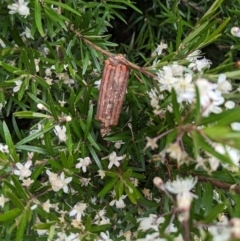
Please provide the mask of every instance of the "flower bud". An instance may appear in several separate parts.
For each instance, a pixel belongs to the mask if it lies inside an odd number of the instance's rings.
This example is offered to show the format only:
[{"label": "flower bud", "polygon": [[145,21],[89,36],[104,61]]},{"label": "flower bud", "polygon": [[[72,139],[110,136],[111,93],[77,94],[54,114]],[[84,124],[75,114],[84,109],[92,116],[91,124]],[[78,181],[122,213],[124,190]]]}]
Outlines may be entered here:
[{"label": "flower bud", "polygon": [[240,28],[238,27],[232,27],[231,30],[231,34],[236,37],[240,37]]},{"label": "flower bud", "polygon": [[153,180],[153,184],[159,189],[163,189],[164,188],[162,179],[159,177],[155,177]]}]

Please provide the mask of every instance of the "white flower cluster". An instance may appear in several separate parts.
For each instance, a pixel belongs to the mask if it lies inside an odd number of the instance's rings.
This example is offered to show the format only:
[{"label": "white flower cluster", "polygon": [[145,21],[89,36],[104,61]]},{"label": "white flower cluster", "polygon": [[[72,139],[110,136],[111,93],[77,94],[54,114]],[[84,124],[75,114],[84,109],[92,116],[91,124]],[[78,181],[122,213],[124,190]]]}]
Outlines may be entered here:
[{"label": "white flower cluster", "polygon": [[[202,116],[208,116],[212,113],[219,113],[222,111],[221,107],[224,103],[225,100],[222,94],[227,94],[232,90],[232,86],[223,74],[219,75],[218,81],[217,83],[213,83],[204,78],[199,77],[194,81],[194,71],[202,72],[205,69],[210,67],[211,62],[204,58],[199,59],[201,51],[197,50],[187,56],[186,60],[190,61],[188,68],[180,65],[178,63],[174,63],[171,65],[165,66],[157,72],[156,80],[158,81],[159,87],[151,90],[148,94],[151,100],[151,104],[154,109],[154,113],[158,115],[161,113],[159,103],[163,98],[163,92],[166,91],[171,92],[173,88],[177,95],[177,99],[178,103],[183,104],[183,103],[190,104],[196,102],[196,96],[195,87],[197,86],[199,91],[200,97],[200,101],[202,109]],[[232,103],[234,102],[228,101],[225,104],[225,108],[233,108]]]},{"label": "white flower cluster", "polygon": [[8,5],[9,10],[10,8],[9,14],[13,14],[18,13],[20,15],[24,16],[26,18],[30,13],[30,11],[27,5],[28,5],[28,2],[24,2],[24,0],[18,0],[17,2],[10,5]]},{"label": "white flower cluster", "polygon": [[173,181],[169,181],[164,184],[161,178],[157,177],[156,176],[153,180],[154,185],[160,190],[161,190],[166,193],[168,197],[172,200],[172,198],[168,192],[169,192],[176,195],[176,207],[179,212],[181,212],[181,217],[182,221],[184,220],[188,220],[189,218],[190,209],[192,201],[193,198],[197,198],[197,196],[190,192],[192,188],[193,189],[197,182],[197,178],[190,177],[185,179],[178,177]]},{"label": "white flower cluster", "polygon": [[64,193],[68,193],[69,191],[69,189],[67,185],[72,181],[72,177],[65,178],[65,175],[63,171],[60,175],[59,175],[48,170],[46,172],[49,177],[49,181],[53,190],[53,191],[57,192],[62,189],[63,189]]}]

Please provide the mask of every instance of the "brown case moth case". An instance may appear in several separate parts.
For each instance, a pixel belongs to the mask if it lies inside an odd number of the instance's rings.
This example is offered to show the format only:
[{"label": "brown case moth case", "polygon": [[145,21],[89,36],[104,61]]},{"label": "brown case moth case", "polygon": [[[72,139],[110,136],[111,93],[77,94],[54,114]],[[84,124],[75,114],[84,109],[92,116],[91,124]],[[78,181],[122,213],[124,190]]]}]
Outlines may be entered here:
[{"label": "brown case moth case", "polygon": [[118,122],[126,92],[130,69],[125,65],[121,63],[126,59],[120,53],[119,55],[112,57],[105,61],[104,69],[100,86],[100,90],[98,99],[97,112],[95,118],[101,122],[101,127],[100,131],[102,136],[108,134],[112,126],[117,126]]}]

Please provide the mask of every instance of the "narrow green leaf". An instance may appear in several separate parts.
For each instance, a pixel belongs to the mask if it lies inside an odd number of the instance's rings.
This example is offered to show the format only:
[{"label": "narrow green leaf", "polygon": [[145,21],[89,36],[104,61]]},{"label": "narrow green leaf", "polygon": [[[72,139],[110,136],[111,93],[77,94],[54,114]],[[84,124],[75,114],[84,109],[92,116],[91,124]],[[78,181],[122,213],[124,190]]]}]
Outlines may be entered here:
[{"label": "narrow green leaf", "polygon": [[48,101],[50,109],[51,112],[55,120],[58,121],[58,116],[56,108],[54,104],[54,101],[50,92],[49,90],[48,92]]},{"label": "narrow green leaf", "polygon": [[103,196],[109,192],[111,191],[118,179],[118,177],[114,178],[112,178],[104,187],[98,194],[98,197],[102,197]]},{"label": "narrow green leaf", "polygon": [[23,240],[23,236],[25,232],[26,224],[27,226],[27,221],[29,217],[30,213],[29,214],[30,210],[29,212],[28,210],[24,212],[19,218],[21,220],[18,220],[19,224],[17,230],[16,236],[16,240]]},{"label": "narrow green leaf", "polygon": [[176,93],[174,89],[175,88],[173,88],[171,93],[172,97],[173,111],[175,118],[178,124],[182,123],[181,122],[180,107],[178,101],[177,103],[177,98]]},{"label": "narrow green leaf", "polygon": [[48,119],[52,116],[36,112],[28,111],[21,111],[19,112],[15,112],[14,115],[15,116],[19,118],[27,118],[31,119],[34,118],[46,118]]},{"label": "narrow green leaf", "polygon": [[22,145],[31,141],[38,138],[39,137],[45,133],[53,129],[55,127],[49,123],[50,125],[51,126],[44,127],[44,129],[37,132],[29,136],[28,136],[20,141],[15,145],[17,149],[20,145]]},{"label": "narrow green leaf", "polygon": [[93,110],[93,105],[90,105],[89,112],[88,110],[88,115],[86,123],[86,126],[84,134],[84,138],[85,140],[87,136],[88,136],[90,128],[91,128],[92,124]]},{"label": "narrow green leaf", "polygon": [[79,16],[81,16],[81,14],[79,13],[80,12],[72,8],[68,5],[57,1],[48,0],[44,0],[45,3],[47,3],[55,5],[67,10]]},{"label": "narrow green leaf", "polygon": [[52,143],[52,137],[50,133],[51,132],[45,132],[44,135],[44,144],[48,152],[51,156],[54,156],[54,153]]},{"label": "narrow green leaf", "polygon": [[226,203],[220,203],[222,204],[217,204],[213,207],[211,211],[202,221],[202,222],[207,224],[211,222],[217,218],[220,212],[221,213],[222,213],[226,205],[224,204]]},{"label": "narrow green leaf", "polygon": [[23,97],[27,88],[28,88],[29,83],[29,79],[30,79],[28,75],[22,82],[20,89],[18,92],[18,99],[20,102]]},{"label": "narrow green leaf", "polygon": [[183,40],[183,44],[186,44],[193,40],[195,38],[201,36],[202,32],[207,28],[208,28],[209,22],[205,22],[199,26],[196,26],[194,30]]},{"label": "narrow green leaf", "polygon": [[127,178],[131,176],[132,175],[132,171],[133,170],[129,169],[122,175],[123,178]]},{"label": "narrow green leaf", "polygon": [[55,224],[57,222],[49,222],[45,223],[40,223],[34,224],[33,228],[36,229],[44,230],[48,230],[51,226]]},{"label": "narrow green leaf", "polygon": [[24,205],[21,201],[22,200],[18,199],[16,195],[12,193],[7,191],[6,193],[6,197],[7,197],[12,201],[15,206],[22,210],[23,210],[25,206]]},{"label": "narrow green leaf", "polygon": [[15,221],[15,218],[21,214],[22,210],[18,208],[13,208],[15,209],[12,209],[9,211],[3,214],[0,214],[0,222]]},{"label": "narrow green leaf", "polygon": [[83,62],[82,71],[82,75],[84,75],[86,71],[88,66],[89,66],[89,60],[90,58],[89,51],[86,51],[85,56]]},{"label": "narrow green leaf", "polygon": [[119,180],[115,187],[116,199],[119,200],[119,199],[123,194],[124,189],[124,185],[123,181],[120,180],[120,182]]},{"label": "narrow green leaf", "polygon": [[14,184],[15,189],[16,188],[18,196],[22,198],[26,201],[30,199],[29,198],[25,190],[20,183],[16,176],[12,175],[12,177],[11,177]]},{"label": "narrow green leaf", "polygon": [[7,147],[8,145],[9,153],[10,153],[12,157],[14,162],[18,162],[19,160],[18,156],[16,152],[15,147],[12,140],[11,135],[7,126],[5,122],[3,122],[3,128],[4,136],[6,141]]},{"label": "narrow green leaf", "polygon": [[44,35],[44,32],[42,24],[41,8],[41,6],[39,0],[35,0],[35,9],[34,7],[35,20],[36,26],[41,36],[44,37],[45,33]]},{"label": "narrow green leaf", "polygon": [[202,187],[203,189],[202,203],[202,207],[203,207],[205,212],[205,216],[209,214],[212,209],[213,203],[213,191],[212,184],[208,182],[207,183],[203,183]]},{"label": "narrow green leaf", "polygon": [[216,0],[211,6],[208,10],[199,21],[199,23],[202,23],[203,22],[210,17],[213,16],[214,12],[219,8],[224,0]]},{"label": "narrow green leaf", "polygon": [[135,193],[130,192],[129,187],[127,186],[125,186],[125,191],[128,197],[133,204],[137,204],[137,199],[134,194]]},{"label": "narrow green leaf", "polygon": [[108,228],[112,225],[110,224],[104,224],[106,225],[102,225],[92,226],[89,231],[90,232],[95,233],[99,233],[99,232],[108,230]]}]

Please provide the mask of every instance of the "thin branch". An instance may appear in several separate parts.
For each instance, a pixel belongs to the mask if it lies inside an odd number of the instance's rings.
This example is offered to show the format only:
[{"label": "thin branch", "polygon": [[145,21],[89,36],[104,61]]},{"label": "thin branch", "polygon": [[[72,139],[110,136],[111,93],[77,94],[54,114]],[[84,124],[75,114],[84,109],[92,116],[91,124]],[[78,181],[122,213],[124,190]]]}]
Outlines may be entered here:
[{"label": "thin branch", "polygon": [[199,12],[204,13],[204,11],[196,5],[196,4],[186,0],[181,0],[184,4],[188,5]]},{"label": "thin branch", "polygon": [[209,182],[216,187],[226,190],[230,190],[230,189],[240,194],[240,186],[233,186],[233,184],[223,182],[215,180],[214,179],[202,176],[195,175],[193,175],[198,177],[198,180],[206,182]]},{"label": "thin branch", "polygon": [[[73,26],[71,26],[67,21],[66,23],[67,27],[69,27],[69,28],[72,32],[76,34],[76,36],[86,43],[86,44],[90,46],[94,49],[100,52],[106,56],[111,57],[112,57],[116,56],[96,45],[89,40],[84,37],[81,33],[75,30]],[[152,78],[156,78],[156,76],[155,74],[150,72],[144,68],[141,67],[131,62],[124,58],[120,59],[122,60],[119,59],[119,63],[120,62],[125,65],[133,69],[135,69],[140,72]]]}]

